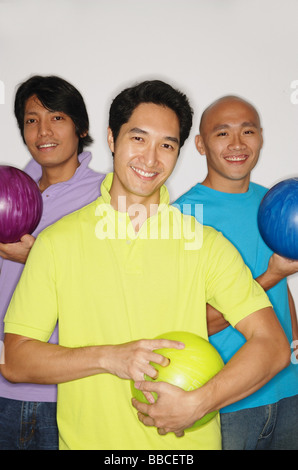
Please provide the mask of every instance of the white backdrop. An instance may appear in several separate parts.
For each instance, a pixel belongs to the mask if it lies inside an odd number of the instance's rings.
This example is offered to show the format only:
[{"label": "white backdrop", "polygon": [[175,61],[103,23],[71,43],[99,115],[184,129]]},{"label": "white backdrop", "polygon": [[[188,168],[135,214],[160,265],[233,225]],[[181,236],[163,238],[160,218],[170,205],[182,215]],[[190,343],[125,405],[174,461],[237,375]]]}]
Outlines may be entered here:
[{"label": "white backdrop", "polygon": [[[298,26],[298,0],[162,0],[0,0],[0,125],[1,147],[0,163],[10,164],[22,168],[30,157],[21,139],[13,113],[13,101],[17,85],[33,74],[56,74],[73,83],[83,94],[88,109],[91,125],[91,134],[95,140],[91,148],[93,155],[92,168],[105,172],[112,169],[112,159],[106,143],[107,118],[111,100],[121,89],[144,79],[160,78],[183,90],[189,97],[195,112],[194,124],[191,135],[183,148],[176,168],[168,183],[172,200],[203,179],[206,171],[205,160],[195,150],[194,141],[201,112],[211,101],[225,94],[238,94],[254,103],[260,113],[264,130],[264,146],[261,158],[253,173],[254,181],[269,187],[281,179],[298,175]],[[290,285],[298,308],[298,276],[290,278]]]}]

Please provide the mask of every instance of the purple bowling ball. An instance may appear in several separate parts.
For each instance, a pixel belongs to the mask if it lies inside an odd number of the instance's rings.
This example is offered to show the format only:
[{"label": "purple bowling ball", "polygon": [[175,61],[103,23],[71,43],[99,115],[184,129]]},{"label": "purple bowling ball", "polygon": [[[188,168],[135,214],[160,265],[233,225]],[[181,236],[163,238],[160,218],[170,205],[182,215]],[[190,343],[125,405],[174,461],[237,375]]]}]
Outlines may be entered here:
[{"label": "purple bowling ball", "polygon": [[38,186],[32,178],[21,170],[10,166],[1,165],[0,168],[0,243],[13,243],[19,241],[22,236],[26,234],[30,234],[34,231],[40,220],[42,213],[42,198]]}]

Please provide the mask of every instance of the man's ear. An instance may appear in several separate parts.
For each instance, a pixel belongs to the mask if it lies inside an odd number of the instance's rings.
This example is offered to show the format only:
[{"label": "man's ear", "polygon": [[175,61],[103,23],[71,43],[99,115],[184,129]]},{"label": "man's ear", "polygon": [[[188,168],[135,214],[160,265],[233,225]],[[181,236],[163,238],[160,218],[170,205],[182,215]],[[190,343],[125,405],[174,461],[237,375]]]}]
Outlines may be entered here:
[{"label": "man's ear", "polygon": [[264,141],[263,136],[263,128],[260,129],[261,137],[261,149],[263,146]]},{"label": "man's ear", "polygon": [[107,139],[109,147],[113,155],[114,151],[114,140],[112,131],[110,127],[108,127],[107,135]]},{"label": "man's ear", "polygon": [[195,144],[198,151],[201,155],[205,155],[206,154],[205,147],[203,139],[201,135],[196,135],[195,140]]}]

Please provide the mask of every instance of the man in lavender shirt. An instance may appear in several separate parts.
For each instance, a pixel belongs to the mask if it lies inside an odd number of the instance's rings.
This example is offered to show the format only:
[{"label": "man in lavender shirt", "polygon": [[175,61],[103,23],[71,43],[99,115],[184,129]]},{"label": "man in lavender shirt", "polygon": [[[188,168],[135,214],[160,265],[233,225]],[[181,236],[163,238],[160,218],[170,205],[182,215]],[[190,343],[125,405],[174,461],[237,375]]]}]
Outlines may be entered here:
[{"label": "man in lavender shirt", "polygon": [[[43,201],[43,213],[38,226],[33,233],[24,235],[19,242],[11,244],[0,244],[0,347],[3,340],[3,320],[12,295],[20,277],[29,252],[39,232],[65,215],[80,208],[96,199],[100,194],[100,186],[105,175],[96,172],[88,167],[91,157],[91,152],[84,152],[83,148],[93,142],[89,134],[89,119],[83,98],[76,88],[61,78],[53,76],[45,77],[33,76],[19,86],[15,99],[15,114],[23,140],[33,158],[24,169],[37,183],[41,192]],[[14,384],[6,381],[0,373],[0,449],[15,450],[19,449],[38,450],[42,449],[53,450],[58,449],[58,433],[56,421],[56,385]],[[58,335],[57,326],[49,342],[57,343]]]}]

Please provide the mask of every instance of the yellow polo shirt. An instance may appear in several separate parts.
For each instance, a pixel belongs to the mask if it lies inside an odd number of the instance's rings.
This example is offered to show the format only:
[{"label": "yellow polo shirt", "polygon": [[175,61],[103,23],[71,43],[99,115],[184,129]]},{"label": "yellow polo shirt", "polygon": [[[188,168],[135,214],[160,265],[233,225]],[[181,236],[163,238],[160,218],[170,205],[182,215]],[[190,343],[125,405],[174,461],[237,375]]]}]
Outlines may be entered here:
[{"label": "yellow polo shirt", "polygon": [[[59,325],[59,344],[68,347],[122,343],[144,338],[152,338],[165,332],[176,330],[191,331],[207,339],[206,302],[221,310],[232,325],[251,313],[270,304],[266,294],[254,280],[235,248],[219,233],[208,227],[202,227],[193,217],[182,215],[177,208],[169,206],[169,196],[165,187],[160,188],[161,202],[158,212],[147,220],[136,236],[126,213],[120,213],[111,208],[109,190],[114,176],[110,173],[101,185],[102,196],[87,206],[65,217],[41,233],[34,244],[5,319],[5,331],[45,341],[49,339],[58,319]],[[88,449],[125,450],[144,449],[169,450],[220,449],[220,432],[218,419],[213,420],[201,428],[178,439],[173,433],[161,437],[154,427],[147,427],[140,423],[131,402],[130,381],[108,374],[93,376],[58,385],[58,420],[61,449]]]}]

